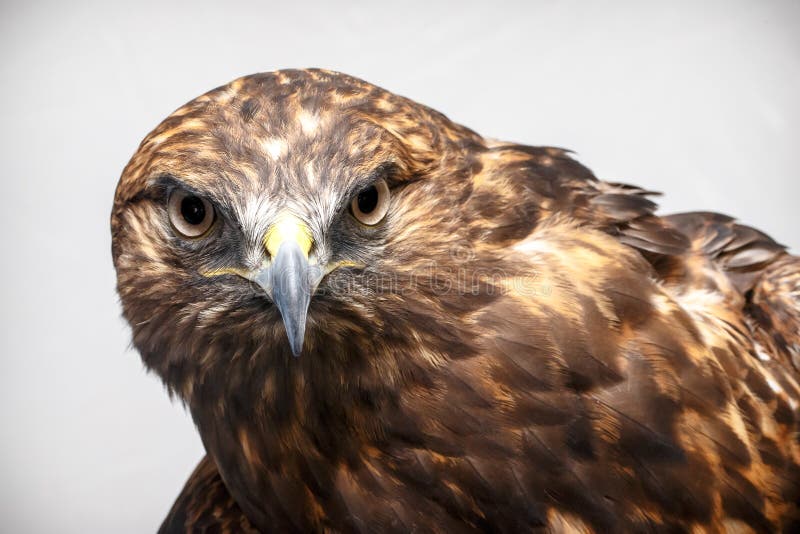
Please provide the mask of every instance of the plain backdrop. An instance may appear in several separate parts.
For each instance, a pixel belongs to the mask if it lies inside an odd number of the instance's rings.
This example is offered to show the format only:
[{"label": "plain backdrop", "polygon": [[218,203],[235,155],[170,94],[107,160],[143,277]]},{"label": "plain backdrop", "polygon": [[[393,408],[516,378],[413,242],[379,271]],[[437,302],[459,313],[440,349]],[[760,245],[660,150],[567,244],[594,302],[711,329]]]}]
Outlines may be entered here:
[{"label": "plain backdrop", "polygon": [[145,372],[120,315],[111,260],[108,221],[116,180],[142,137],[169,113],[189,99],[241,75],[280,68],[318,66],[350,73],[426,104],[485,135],[520,142],[568,147],[601,178],[633,183],[664,192],[663,211],[706,209],[730,213],[800,250],[798,143],[800,139],[800,1],[640,2],[396,2],[147,2],[129,2],[2,2],[0,9],[0,170],[2,174],[0,294],[0,515],[5,532],[154,532],[203,451],[192,423],[179,403],[171,403],[157,379]]}]

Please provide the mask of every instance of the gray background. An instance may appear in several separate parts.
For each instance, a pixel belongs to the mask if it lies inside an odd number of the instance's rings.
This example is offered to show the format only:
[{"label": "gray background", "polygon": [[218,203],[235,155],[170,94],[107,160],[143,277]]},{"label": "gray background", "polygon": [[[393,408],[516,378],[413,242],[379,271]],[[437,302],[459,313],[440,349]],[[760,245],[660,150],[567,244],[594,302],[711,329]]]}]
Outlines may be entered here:
[{"label": "gray background", "polygon": [[286,67],[319,66],[348,72],[429,105],[488,136],[529,143],[568,146],[601,177],[665,191],[664,210],[711,209],[733,214],[799,251],[797,150],[800,132],[800,2],[756,0],[682,3],[542,1],[503,5],[421,2],[316,4],[292,1],[239,3],[135,1],[125,5],[98,2],[2,3],[0,10],[0,167],[2,174],[1,232],[0,511],[3,532],[153,532],[203,451],[192,424],[179,404],[171,404],[157,379],[145,373],[137,355],[128,348],[129,332],[120,318],[110,254],[108,219],[115,182],[142,137],[176,107],[205,91],[244,74]]}]

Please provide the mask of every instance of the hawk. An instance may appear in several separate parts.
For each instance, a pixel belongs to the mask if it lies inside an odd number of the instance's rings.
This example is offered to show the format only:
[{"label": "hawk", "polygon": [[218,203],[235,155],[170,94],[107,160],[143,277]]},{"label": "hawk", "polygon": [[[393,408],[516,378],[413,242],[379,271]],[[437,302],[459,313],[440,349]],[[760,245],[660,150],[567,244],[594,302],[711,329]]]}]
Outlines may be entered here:
[{"label": "hawk", "polygon": [[766,235],[723,215],[705,212],[660,216],[648,190],[599,180],[565,150],[488,140],[429,108],[344,74],[311,68],[244,76],[180,107],[146,137],[122,173],[110,217],[121,307],[144,363],[190,411],[207,452],[162,524],[162,532],[527,532],[797,532],[800,528],[800,260]]}]

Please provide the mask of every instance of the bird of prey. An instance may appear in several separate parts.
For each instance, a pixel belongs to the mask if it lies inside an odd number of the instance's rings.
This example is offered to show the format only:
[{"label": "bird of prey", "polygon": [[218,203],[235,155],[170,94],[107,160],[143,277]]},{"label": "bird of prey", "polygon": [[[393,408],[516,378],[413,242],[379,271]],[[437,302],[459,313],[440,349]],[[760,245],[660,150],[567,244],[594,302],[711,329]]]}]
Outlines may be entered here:
[{"label": "bird of prey", "polygon": [[431,109],[345,74],[310,68],[245,76],[196,98],[173,113],[144,139],[119,180],[110,221],[121,306],[143,361],[189,409],[207,451],[161,527],[163,532],[799,532],[800,524],[800,261],[768,236],[729,217],[707,212],[660,216],[648,190],[599,180],[565,150],[488,140]]}]

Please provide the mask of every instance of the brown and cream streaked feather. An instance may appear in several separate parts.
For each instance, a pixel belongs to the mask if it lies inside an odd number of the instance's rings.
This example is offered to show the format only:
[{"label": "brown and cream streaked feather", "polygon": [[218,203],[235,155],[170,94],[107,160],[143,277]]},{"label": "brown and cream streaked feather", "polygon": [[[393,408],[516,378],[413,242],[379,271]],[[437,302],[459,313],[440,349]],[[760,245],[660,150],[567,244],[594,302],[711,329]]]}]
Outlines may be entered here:
[{"label": "brown and cream streaked feather", "polygon": [[[660,217],[646,189],[600,181],[562,149],[488,141],[428,108],[348,76],[318,69],[250,75],[200,97],[175,112],[145,139],[120,179],[112,215],[113,249],[122,306],[144,361],[189,408],[208,452],[165,522],[163,531],[440,531],[603,531],[792,532],[800,528],[800,387],[798,383],[798,260],[765,235],[719,214],[697,213]],[[331,271],[312,300],[303,355],[292,358],[278,313],[263,293],[237,276],[203,277],[209,269],[245,269],[261,259],[263,234],[284,207],[300,215],[312,230],[320,260],[347,267]],[[219,208],[221,220],[207,240],[186,243],[175,236],[164,213],[164,194],[178,186],[203,194]],[[392,183],[392,203],[385,222],[370,232],[351,223],[345,206],[376,171]]]}]

